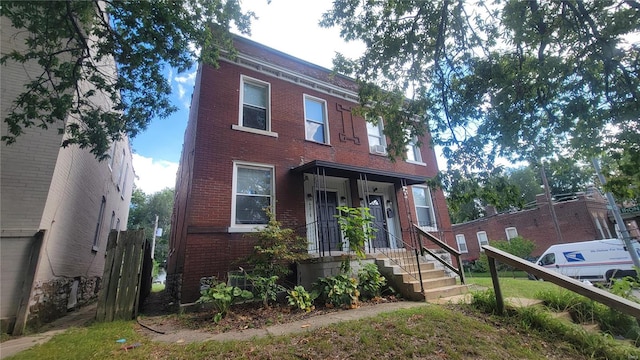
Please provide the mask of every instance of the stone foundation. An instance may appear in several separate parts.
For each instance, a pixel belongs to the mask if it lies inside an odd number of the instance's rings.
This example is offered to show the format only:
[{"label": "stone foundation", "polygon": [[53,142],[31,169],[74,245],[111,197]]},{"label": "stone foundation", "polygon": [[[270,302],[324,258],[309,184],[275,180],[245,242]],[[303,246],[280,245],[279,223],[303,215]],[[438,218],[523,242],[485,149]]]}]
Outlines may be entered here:
[{"label": "stone foundation", "polygon": [[26,325],[36,329],[42,325],[50,322],[67,314],[67,312],[83,306],[97,299],[101,284],[101,278],[97,277],[90,278],[78,277],[74,278],[58,277],[45,282],[40,281],[35,283],[30,301],[29,308],[29,313]]},{"label": "stone foundation", "polygon": [[177,273],[175,274],[167,274],[165,290],[170,297],[177,302],[181,303],[182,278],[182,273]]}]

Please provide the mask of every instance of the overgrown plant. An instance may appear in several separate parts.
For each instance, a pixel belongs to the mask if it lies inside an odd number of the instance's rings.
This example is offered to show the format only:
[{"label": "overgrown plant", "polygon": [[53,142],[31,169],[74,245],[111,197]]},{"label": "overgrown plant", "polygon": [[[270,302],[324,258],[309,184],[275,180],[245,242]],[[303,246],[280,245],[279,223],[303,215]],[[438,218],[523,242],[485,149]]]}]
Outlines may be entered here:
[{"label": "overgrown plant", "polygon": [[318,291],[320,300],[325,302],[326,305],[334,307],[353,308],[357,307],[360,294],[358,288],[358,280],[345,274],[340,274],[335,276],[322,278],[318,279],[314,284],[314,288]]},{"label": "overgrown plant", "polygon": [[197,303],[209,303],[213,305],[215,313],[213,319],[215,323],[218,323],[227,313],[230,307],[235,303],[242,300],[249,300],[253,298],[253,294],[249,291],[240,289],[240,288],[232,286],[228,286],[224,283],[220,282],[215,285],[201,291],[201,296],[197,301]]},{"label": "overgrown plant", "polygon": [[267,207],[266,211],[269,221],[266,227],[257,232],[250,235],[256,239],[256,243],[254,246],[253,253],[246,259],[249,264],[254,265],[253,274],[265,277],[276,276],[281,279],[291,273],[290,264],[304,259],[308,257],[306,250],[307,242],[305,238],[297,236],[293,229],[286,228],[282,228],[281,223],[276,220],[275,216],[271,210]]},{"label": "overgrown plant", "polygon": [[316,292],[309,293],[303,286],[298,285],[288,292],[287,298],[289,305],[297,309],[304,310],[305,312],[309,312],[314,309],[313,303],[315,299],[318,295]]},{"label": "overgrown plant", "polygon": [[[345,206],[340,206],[336,208],[340,211],[335,217],[336,217],[342,232],[349,245],[349,250],[354,252],[358,259],[363,259],[365,256],[365,243],[375,236],[376,229],[372,226],[374,218],[370,213],[369,209],[365,207],[352,208]],[[350,274],[350,256],[343,259],[342,269],[344,273]]]},{"label": "overgrown plant", "polygon": [[277,285],[278,276],[275,275],[267,277],[252,275],[248,277],[253,287],[253,292],[254,296],[262,300],[263,307],[268,308],[269,306],[269,302],[275,302],[277,299],[277,295],[279,291],[285,291],[284,287],[278,284]]},{"label": "overgrown plant", "polygon": [[378,297],[380,297],[383,288],[387,283],[385,278],[381,275],[377,266],[373,263],[366,263],[358,272],[358,288],[360,292],[360,297],[366,300]]}]

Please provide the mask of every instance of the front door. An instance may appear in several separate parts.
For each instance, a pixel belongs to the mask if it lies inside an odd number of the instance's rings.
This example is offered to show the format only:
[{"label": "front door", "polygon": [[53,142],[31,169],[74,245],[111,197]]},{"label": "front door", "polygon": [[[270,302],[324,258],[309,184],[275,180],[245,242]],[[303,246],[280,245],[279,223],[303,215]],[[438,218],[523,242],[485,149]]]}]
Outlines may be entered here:
[{"label": "front door", "polygon": [[370,214],[374,217],[373,224],[373,228],[377,230],[375,233],[375,238],[373,239],[372,246],[375,248],[388,248],[389,244],[387,234],[387,229],[384,210],[383,197],[379,195],[369,195],[369,206]]},{"label": "front door", "polygon": [[335,251],[342,250],[342,242],[341,240],[338,222],[335,216],[337,213],[337,196],[336,192],[322,192],[318,191],[317,196],[318,229],[319,230],[320,248],[321,251]]}]

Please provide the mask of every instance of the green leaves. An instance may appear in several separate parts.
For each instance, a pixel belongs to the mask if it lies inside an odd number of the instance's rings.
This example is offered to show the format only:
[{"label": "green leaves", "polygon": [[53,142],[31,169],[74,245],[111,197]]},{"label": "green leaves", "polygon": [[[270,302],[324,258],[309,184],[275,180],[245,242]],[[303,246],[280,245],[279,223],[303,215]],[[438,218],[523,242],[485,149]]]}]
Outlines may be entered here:
[{"label": "green leaves", "polygon": [[4,1],[0,10],[0,14],[8,19],[18,32],[26,31],[23,42],[0,58],[1,65],[27,64],[39,70],[29,75],[31,80],[13,103],[5,120],[9,131],[1,140],[8,144],[15,142],[25,129],[32,126],[65,128],[64,146],[77,145],[81,148],[88,148],[98,159],[104,159],[110,144],[126,134],[132,137],[144,129],[153,118],[164,118],[177,109],[169,101],[171,89],[164,74],[169,66],[185,72],[198,60],[215,67],[221,51],[234,52],[228,28],[233,24],[243,33],[247,33],[254,14],[241,12],[238,0],[191,0],[150,2],[138,0],[134,1]]}]

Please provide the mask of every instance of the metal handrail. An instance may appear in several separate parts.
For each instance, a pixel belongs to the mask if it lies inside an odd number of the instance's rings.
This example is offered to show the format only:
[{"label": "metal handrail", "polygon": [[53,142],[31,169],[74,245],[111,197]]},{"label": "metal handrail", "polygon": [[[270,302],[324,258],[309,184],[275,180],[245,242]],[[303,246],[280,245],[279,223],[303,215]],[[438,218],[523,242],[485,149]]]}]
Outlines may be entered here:
[{"label": "metal handrail", "polygon": [[640,319],[640,304],[634,302],[593,286],[584,284],[577,280],[550,270],[488,245],[481,246],[488,258],[489,266],[495,293],[498,313],[502,314],[504,310],[504,303],[500,287],[496,264],[496,259],[505,264],[534,275],[537,277],[553,283],[559,286],[584,296],[639,319]]},{"label": "metal handrail", "polygon": [[[421,290],[424,293],[424,285],[422,279],[422,272],[420,264],[419,254],[420,254],[417,248],[408,243],[401,241],[402,248],[374,248],[374,250],[384,255],[392,262],[401,269],[409,276],[420,282]],[[409,259],[415,255],[415,266],[408,266],[406,262],[400,262],[399,259]],[[388,236],[393,237],[394,241],[398,244],[398,238],[387,230],[381,227],[377,226],[375,227],[379,230],[385,231]],[[396,257],[391,256],[394,253]],[[412,260],[409,264],[413,264]],[[417,276],[413,273],[417,273]]]},{"label": "metal handrail", "polygon": [[460,267],[459,268],[455,267],[442,259],[429,249],[423,246],[420,241],[420,248],[422,255],[426,252],[459,276],[462,284],[465,284],[464,270],[462,266],[461,257],[461,253],[431,234],[425,231],[418,226],[414,224],[414,228],[417,230],[418,234],[426,238],[456,258],[457,263]]}]

